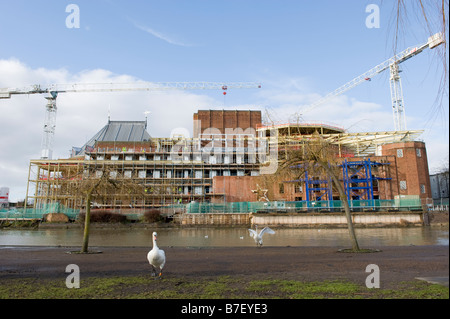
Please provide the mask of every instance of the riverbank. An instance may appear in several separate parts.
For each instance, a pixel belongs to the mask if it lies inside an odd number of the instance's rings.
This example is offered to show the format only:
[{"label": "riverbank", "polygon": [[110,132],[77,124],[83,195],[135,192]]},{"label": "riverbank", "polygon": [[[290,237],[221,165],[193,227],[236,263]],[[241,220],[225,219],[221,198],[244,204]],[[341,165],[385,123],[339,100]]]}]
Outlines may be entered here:
[{"label": "riverbank", "polygon": [[[179,228],[194,227],[251,227],[252,224],[267,225],[274,227],[317,228],[346,228],[347,226],[344,215],[335,213],[333,214],[302,214],[304,220],[300,223],[285,220],[293,219],[292,216],[283,214],[278,216],[274,215],[257,215],[247,214],[250,218],[237,217],[240,222],[236,223],[232,222],[232,216],[236,214],[224,214],[228,216],[215,219],[208,215],[222,215],[220,214],[190,214],[190,222],[182,222],[182,219],[171,221],[164,220],[159,222],[151,223],[136,220],[123,222],[91,222],[92,228],[160,228],[175,227]],[[413,219],[404,218],[404,215],[397,213],[397,216],[390,214],[365,215],[366,220],[364,221],[361,214],[354,214],[354,228],[361,228],[411,227],[432,226],[436,226],[449,227],[449,212],[427,212],[422,218],[422,213],[415,213],[411,215]],[[50,222],[37,219],[28,220],[20,219],[9,219],[7,220],[0,220],[0,229],[5,228],[29,228],[50,229],[61,228],[65,229],[74,228],[83,228],[84,224],[78,221],[66,222]],[[334,221],[330,222],[330,218],[336,218],[338,222]]]},{"label": "riverbank", "polygon": [[[359,298],[418,298],[426,289],[428,295],[423,295],[419,298],[448,298],[448,289],[437,288],[436,294],[427,290],[434,286],[417,279],[419,277],[447,277],[448,283],[449,259],[448,246],[389,246],[385,247],[361,247],[380,249],[374,253],[344,253],[338,251],[339,247],[212,247],[208,248],[188,247],[160,247],[166,251],[167,262],[164,268],[162,280],[154,280],[150,275],[150,267],[146,259],[148,248],[136,247],[90,247],[91,251],[102,251],[97,254],[68,254],[80,247],[1,247],[0,262],[0,298],[188,298],[314,298],[314,288],[322,287],[325,292],[318,297]],[[81,289],[67,289],[64,282],[69,274],[65,273],[66,265],[75,264],[80,268]],[[375,264],[380,268],[380,289],[368,289],[365,284],[368,273],[366,267]],[[347,287],[340,293],[338,288]]]}]

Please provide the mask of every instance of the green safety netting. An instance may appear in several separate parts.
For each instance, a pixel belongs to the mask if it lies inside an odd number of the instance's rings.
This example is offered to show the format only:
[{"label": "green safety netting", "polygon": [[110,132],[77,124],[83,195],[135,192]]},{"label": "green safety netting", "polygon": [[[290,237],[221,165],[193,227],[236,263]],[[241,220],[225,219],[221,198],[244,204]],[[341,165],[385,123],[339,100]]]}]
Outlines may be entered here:
[{"label": "green safety netting", "polygon": [[[192,202],[186,205],[180,204],[169,206],[164,208],[164,212],[210,213],[238,213],[279,212],[283,213],[292,212],[318,212],[322,211],[337,212],[342,210],[344,204],[339,200],[331,201],[283,201],[261,202],[235,202],[213,203]],[[350,208],[354,211],[372,211],[395,210],[401,211],[412,210],[421,210],[422,206],[420,198],[397,198],[393,200],[355,200],[349,201]],[[34,218],[41,219],[45,214],[52,213],[62,213],[66,215],[71,219],[77,219],[80,210],[65,207],[58,203],[44,205],[39,208],[15,208],[7,210],[0,210],[0,218]],[[128,219],[137,220],[143,215],[140,213],[126,213]]]}]

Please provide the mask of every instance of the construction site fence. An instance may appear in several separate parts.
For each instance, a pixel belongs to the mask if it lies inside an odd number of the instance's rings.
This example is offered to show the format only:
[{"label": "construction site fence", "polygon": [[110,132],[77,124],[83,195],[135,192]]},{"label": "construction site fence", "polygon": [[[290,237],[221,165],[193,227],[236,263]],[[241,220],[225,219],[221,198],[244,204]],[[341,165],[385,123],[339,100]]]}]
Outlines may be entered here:
[{"label": "construction site fence", "polygon": [[[266,213],[275,212],[279,213],[300,212],[338,212],[343,211],[344,206],[341,200],[334,200],[332,201],[283,201],[261,202],[239,202],[217,203],[206,203],[194,202],[187,204],[186,213]],[[407,211],[422,210],[422,205],[420,199],[412,199],[376,200],[355,200],[349,201],[349,206],[352,211]]]},{"label": "construction site fence", "polygon": [[449,211],[449,198],[441,198],[439,199],[434,199],[428,202],[427,200],[427,202],[428,210],[431,211],[437,212],[442,211]]},{"label": "construction site fence", "polygon": [[[168,206],[158,209],[163,216],[170,216],[176,213],[189,213],[193,214],[210,213],[264,213],[317,212],[338,212],[343,211],[343,206],[342,202],[338,200],[332,201],[283,201],[261,202],[238,202],[210,203],[192,202],[188,204],[180,204]],[[349,201],[349,206],[352,211],[407,211],[422,210],[421,199],[396,199],[394,200],[355,200]],[[16,208],[0,210],[0,219],[43,219],[46,214],[53,213],[62,213],[72,220],[77,220],[80,210],[65,207],[57,203],[44,205],[40,208]],[[114,210],[110,212],[126,214],[128,220],[141,220],[144,212],[139,210]]]},{"label": "construction site fence", "polygon": [[78,210],[64,207],[58,204],[51,204],[39,209],[33,208],[15,208],[7,210],[0,210],[0,219],[43,219],[46,214],[53,213],[62,213],[69,217],[68,218],[73,220],[77,219],[80,211]]}]

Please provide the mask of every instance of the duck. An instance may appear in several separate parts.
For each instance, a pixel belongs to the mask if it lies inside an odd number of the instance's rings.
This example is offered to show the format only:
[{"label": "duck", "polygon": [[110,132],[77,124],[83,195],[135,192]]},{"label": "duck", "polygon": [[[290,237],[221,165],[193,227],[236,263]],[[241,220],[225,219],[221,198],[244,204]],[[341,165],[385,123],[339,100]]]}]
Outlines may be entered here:
[{"label": "duck", "polygon": [[257,247],[262,247],[263,243],[262,237],[264,233],[275,234],[275,231],[268,227],[264,227],[258,234],[258,227],[259,226],[255,225],[255,230],[251,229],[248,229],[250,233],[250,236],[255,240]]},{"label": "duck", "polygon": [[152,268],[152,276],[156,278],[156,271],[159,270],[158,278],[162,279],[162,270],[165,264],[166,260],[166,258],[164,250],[161,250],[157,245],[157,232],[153,232],[153,248],[148,252],[147,257],[148,261]]}]

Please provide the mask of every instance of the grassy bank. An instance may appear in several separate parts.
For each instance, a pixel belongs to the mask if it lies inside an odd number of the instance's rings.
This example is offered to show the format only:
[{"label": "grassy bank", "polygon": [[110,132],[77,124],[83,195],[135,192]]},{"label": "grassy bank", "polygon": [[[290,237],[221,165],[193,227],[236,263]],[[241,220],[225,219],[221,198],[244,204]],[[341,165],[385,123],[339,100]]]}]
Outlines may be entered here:
[{"label": "grassy bank", "polygon": [[15,220],[0,220],[0,229],[5,229],[12,228],[16,229],[27,228],[36,229],[39,227],[40,221],[38,220],[24,220],[19,219]]},{"label": "grassy bank", "polygon": [[257,279],[240,276],[205,277],[201,280],[183,277],[173,277],[156,280],[147,275],[145,276],[115,277],[95,278],[81,278],[80,289],[68,289],[65,285],[65,277],[58,280],[25,278],[17,279],[3,279],[0,288],[0,299],[96,299],[111,298],[128,299],[139,299],[143,298],[156,299],[277,299],[372,299],[388,298],[393,299],[449,299],[449,289],[443,286],[424,282],[418,280],[400,283],[395,289],[375,289],[368,289],[363,285],[345,281],[326,281],[306,282],[294,280],[281,280],[274,278]]}]

